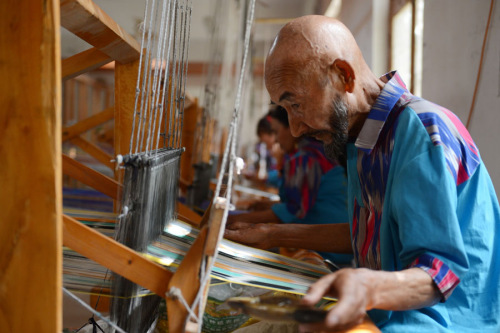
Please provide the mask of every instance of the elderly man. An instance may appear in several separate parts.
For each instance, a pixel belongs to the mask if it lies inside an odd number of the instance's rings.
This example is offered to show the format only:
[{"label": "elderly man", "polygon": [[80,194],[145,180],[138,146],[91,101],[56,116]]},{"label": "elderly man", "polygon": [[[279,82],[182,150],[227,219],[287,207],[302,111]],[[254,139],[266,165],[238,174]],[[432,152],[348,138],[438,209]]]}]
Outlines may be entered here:
[{"label": "elderly man", "polygon": [[306,304],[314,304],[326,293],[340,299],[322,324],[302,327],[306,331],[346,328],[360,321],[366,311],[383,332],[500,332],[500,261],[500,217],[498,203],[490,178],[470,135],[455,115],[446,109],[410,94],[396,71],[378,78],[371,72],[349,30],[336,20],[320,16],[306,16],[294,20],[281,29],[271,48],[265,66],[265,82],[273,102],[286,108],[293,136],[309,135],[323,141],[328,156],[347,161],[350,234],[341,232],[330,243],[349,236],[358,268],[341,270],[319,280],[304,299]]}]

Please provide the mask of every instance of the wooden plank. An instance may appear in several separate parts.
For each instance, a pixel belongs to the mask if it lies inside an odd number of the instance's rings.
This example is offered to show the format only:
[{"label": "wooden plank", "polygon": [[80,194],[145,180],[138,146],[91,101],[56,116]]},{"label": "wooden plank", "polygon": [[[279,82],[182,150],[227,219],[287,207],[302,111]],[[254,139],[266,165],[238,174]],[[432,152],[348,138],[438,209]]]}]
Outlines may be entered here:
[{"label": "wooden plank", "polygon": [[111,57],[95,48],[91,48],[62,60],[61,64],[62,70],[62,80],[67,80],[89,71],[96,69],[114,60]]},{"label": "wooden plank", "polygon": [[110,107],[94,115],[82,120],[75,124],[71,126],[67,127],[62,130],[62,140],[63,142],[79,136],[81,134],[109,120],[113,119],[114,115],[114,107]]},{"label": "wooden plank", "polygon": [[[201,261],[206,258],[208,267],[216,252],[219,238],[219,234],[224,210],[216,204],[205,214],[210,214],[208,224],[203,226],[198,236],[181,263],[169,284],[169,289],[174,287],[179,289],[187,303],[191,306],[201,286],[199,277],[200,273]],[[184,306],[178,300],[167,298],[167,309],[169,321],[169,331],[174,332],[180,332],[184,330],[188,313]],[[207,298],[205,296],[199,306],[203,309]]]},{"label": "wooden plank", "polygon": [[60,71],[59,8],[58,0],[1,0],[0,6],[0,70],[2,77],[0,84],[0,100],[3,110],[0,114],[0,154],[2,161],[0,176],[0,222],[0,332],[62,332],[62,220],[61,147],[60,143],[61,127],[61,90]]},{"label": "wooden plank", "polygon": [[61,25],[65,28],[113,59],[121,63],[127,63],[139,59],[140,53],[140,45],[133,37],[126,32],[110,17],[99,7],[90,0],[61,0],[60,4],[61,16]]},{"label": "wooden plank", "polygon": [[177,202],[177,210],[178,218],[182,221],[186,222],[192,225],[199,226],[201,222],[202,218],[202,217],[193,211],[187,206],[181,203],[182,202]]},{"label": "wooden plank", "polygon": [[[207,227],[203,227],[198,236],[188,252],[185,256],[173,277],[171,278],[168,286],[168,290],[174,287],[180,290],[185,301],[191,306],[193,303],[200,286],[199,276],[201,261],[203,257],[203,251],[207,235]],[[188,313],[186,308],[180,300],[168,297],[166,300],[168,318],[169,332],[184,332],[184,329]]]},{"label": "wooden plank", "polygon": [[71,142],[79,147],[85,151],[90,155],[109,168],[113,170],[115,166],[115,163],[110,161],[114,158],[112,156],[105,152],[100,148],[87,140],[81,137],[76,137],[72,139],[71,138]]},{"label": "wooden plank", "polygon": [[186,101],[192,100],[192,102],[184,108],[184,118],[182,132],[182,146],[185,147],[185,152],[182,154],[181,159],[180,176],[188,185],[192,184],[194,177],[193,159],[195,151],[195,141],[197,121],[201,113],[201,109],[198,104],[198,98],[193,99],[186,95]]},{"label": "wooden plank", "polygon": [[173,274],[168,270],[157,264],[147,259],[129,248],[102,234],[82,224],[76,220],[64,214],[63,219],[63,244],[68,247],[90,259],[108,268],[114,272],[146,288],[164,298],[167,290],[167,286]]},{"label": "wooden plank", "polygon": [[115,120],[115,153],[117,154],[125,155],[129,153],[130,140],[135,102],[136,89],[139,61],[124,65],[117,63],[115,65]]},{"label": "wooden plank", "polygon": [[67,175],[87,185],[112,198],[116,200],[121,199],[122,185],[113,179],[102,174],[69,157],[69,156],[62,154],[62,168],[63,174]]}]

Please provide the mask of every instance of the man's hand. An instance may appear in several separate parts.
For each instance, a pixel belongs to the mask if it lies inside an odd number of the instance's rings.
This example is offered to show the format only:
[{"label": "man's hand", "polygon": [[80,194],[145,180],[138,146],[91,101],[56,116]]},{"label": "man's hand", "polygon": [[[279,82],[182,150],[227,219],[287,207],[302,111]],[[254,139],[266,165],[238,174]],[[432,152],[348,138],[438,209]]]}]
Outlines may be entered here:
[{"label": "man's hand", "polygon": [[338,298],[338,302],[329,312],[323,323],[311,325],[301,325],[300,329],[304,332],[319,331],[342,330],[361,323],[366,311],[375,308],[385,310],[402,311],[421,308],[433,305],[440,300],[441,295],[431,277],[423,270],[419,268],[412,268],[396,272],[378,271],[362,268],[356,269],[343,269],[323,277],[312,285],[308,293],[302,300],[305,305],[314,305],[325,295]]},{"label": "man's hand", "polygon": [[254,224],[255,223],[237,222],[233,222],[227,226],[224,235],[224,237],[228,239],[242,244],[261,249],[268,249],[274,247],[271,241],[272,237],[271,229],[273,225],[271,224],[260,223]]},{"label": "man's hand", "polygon": [[248,208],[249,210],[256,211],[261,211],[271,209],[271,207],[277,203],[269,200],[259,200],[261,201],[256,201],[249,205]]},{"label": "man's hand", "polygon": [[370,309],[369,298],[370,292],[366,279],[363,278],[366,269],[342,269],[334,273],[324,276],[311,286],[308,293],[302,300],[303,304],[312,306],[318,302],[324,296],[329,296],[338,298],[338,303],[329,312],[324,322],[316,324],[300,325],[301,332],[314,332],[336,330],[343,330],[361,323],[366,315],[366,310]]},{"label": "man's hand", "polygon": [[229,228],[233,223],[238,222],[242,222],[255,224],[260,223],[281,223],[280,219],[275,215],[271,209],[266,210],[234,215],[229,215],[226,224],[226,228]]}]

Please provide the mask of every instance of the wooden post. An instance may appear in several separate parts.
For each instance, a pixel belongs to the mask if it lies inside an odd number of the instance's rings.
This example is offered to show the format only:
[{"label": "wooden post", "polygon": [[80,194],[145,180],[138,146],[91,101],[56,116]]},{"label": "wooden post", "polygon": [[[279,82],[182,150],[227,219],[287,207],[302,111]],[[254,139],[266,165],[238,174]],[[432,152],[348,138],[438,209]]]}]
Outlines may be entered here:
[{"label": "wooden post", "polygon": [[115,63],[115,137],[114,141],[115,147],[115,154],[125,155],[129,153],[129,148],[135,102],[136,87],[138,71],[139,59],[130,63],[126,64]]},{"label": "wooden post", "polygon": [[[127,64],[121,64],[115,61],[115,94],[114,98],[115,102],[114,113],[114,149],[115,155],[125,155],[129,153],[130,139],[132,128],[132,123],[134,114],[135,98],[136,85],[139,65],[139,59]],[[123,184],[124,171],[120,169],[115,169],[114,179],[119,183]],[[115,201],[114,209],[117,211],[119,204]],[[121,201],[121,197],[116,200]]]},{"label": "wooden post", "polygon": [[186,95],[186,99],[191,103],[184,108],[184,120],[182,132],[182,145],[186,149],[181,158],[180,178],[188,184],[192,184],[194,176],[193,160],[193,156],[195,153],[195,141],[197,121],[198,118],[201,113],[201,109],[198,105],[198,98],[190,99]]},{"label": "wooden post", "polygon": [[0,5],[0,70],[3,78],[0,82],[0,101],[2,108],[0,115],[0,155],[2,159],[2,171],[0,175],[0,222],[0,332],[61,332],[62,328],[62,247],[61,122],[61,90],[60,45],[59,34],[59,0],[1,0]]}]

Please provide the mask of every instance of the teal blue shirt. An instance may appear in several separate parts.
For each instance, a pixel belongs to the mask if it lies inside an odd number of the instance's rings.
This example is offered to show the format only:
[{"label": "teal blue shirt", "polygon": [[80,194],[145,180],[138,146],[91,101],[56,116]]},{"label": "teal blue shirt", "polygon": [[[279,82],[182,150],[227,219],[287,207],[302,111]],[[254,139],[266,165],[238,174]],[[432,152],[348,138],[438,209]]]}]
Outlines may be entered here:
[{"label": "teal blue shirt", "polygon": [[401,312],[373,310],[368,314],[384,332],[500,332],[500,217],[498,201],[490,178],[477,149],[468,132],[455,115],[446,109],[414,96],[407,91],[397,73],[390,73],[384,78],[387,82],[380,96],[375,103],[355,143],[348,145],[348,203],[355,260],[358,266],[387,271],[397,271],[412,267],[419,267],[428,273],[441,293],[441,302],[431,307]]},{"label": "teal blue shirt", "polygon": [[[348,223],[347,206],[347,182],[344,168],[337,163],[329,161],[324,155],[322,143],[310,138],[302,141],[295,153],[286,156],[283,172],[283,182],[279,189],[281,202],[273,205],[271,209],[283,223],[314,224]],[[349,254],[338,254],[323,252],[318,252],[325,258],[339,264],[349,264],[353,257]]]}]

